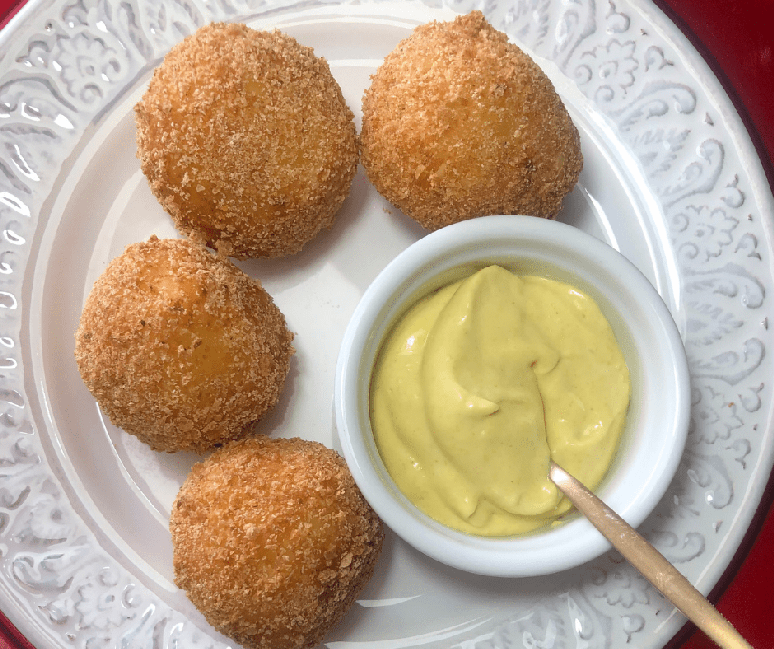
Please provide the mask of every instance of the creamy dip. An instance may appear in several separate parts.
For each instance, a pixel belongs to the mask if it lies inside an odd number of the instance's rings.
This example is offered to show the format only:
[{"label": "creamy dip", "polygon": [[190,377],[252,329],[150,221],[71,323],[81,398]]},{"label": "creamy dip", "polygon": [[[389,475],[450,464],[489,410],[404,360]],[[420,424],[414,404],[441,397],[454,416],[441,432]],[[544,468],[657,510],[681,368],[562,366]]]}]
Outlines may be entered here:
[{"label": "creamy dip", "polygon": [[523,534],[551,523],[570,508],[548,476],[551,458],[593,490],[600,483],[613,460],[624,424],[630,396],[629,372],[611,327],[593,300],[567,284],[534,276],[520,276],[493,265],[435,292],[416,303],[401,317],[381,346],[371,382],[370,413],[376,444],[387,470],[401,491],[422,511],[443,524],[468,533],[491,536]]}]

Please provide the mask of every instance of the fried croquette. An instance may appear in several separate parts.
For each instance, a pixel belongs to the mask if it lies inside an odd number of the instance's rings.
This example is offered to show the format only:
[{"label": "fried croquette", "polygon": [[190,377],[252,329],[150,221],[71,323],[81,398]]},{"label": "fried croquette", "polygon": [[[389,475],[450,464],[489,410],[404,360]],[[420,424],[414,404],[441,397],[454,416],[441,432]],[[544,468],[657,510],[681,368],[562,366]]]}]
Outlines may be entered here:
[{"label": "fried croquette", "polygon": [[474,11],[448,22],[420,25],[389,54],[373,76],[363,98],[363,120],[361,133],[362,163],[371,182],[384,197],[431,231],[455,222],[489,214],[526,214],[553,219],[560,209],[563,197],[575,186],[583,165],[578,132],[549,79],[533,60],[488,23],[480,11]]},{"label": "fried croquette", "polygon": [[261,435],[229,444],[193,468],[175,499],[170,518],[175,580],[213,627],[250,649],[297,649],[314,647],[344,615],[372,575],[383,540],[382,523],[364,499],[340,455],[318,443],[299,439],[273,439]]},{"label": "fried croquette", "polygon": [[297,252],[322,229],[330,227],[350,188],[359,157],[354,118],[326,61],[282,32],[260,32],[239,24],[212,24],[201,28],[173,48],[155,71],[147,91],[135,108],[138,156],[151,189],[182,234],[202,240],[224,254],[238,258],[283,256]]},{"label": "fried croquette", "polygon": [[114,424],[159,451],[193,450],[201,453],[245,434],[278,400],[289,369],[293,336],[287,329],[285,319],[269,294],[255,281],[227,260],[217,257],[192,241],[172,239],[160,240],[153,235],[147,242],[132,244],[108,265],[87,297],[75,338],[75,356],[82,378],[103,411]]}]

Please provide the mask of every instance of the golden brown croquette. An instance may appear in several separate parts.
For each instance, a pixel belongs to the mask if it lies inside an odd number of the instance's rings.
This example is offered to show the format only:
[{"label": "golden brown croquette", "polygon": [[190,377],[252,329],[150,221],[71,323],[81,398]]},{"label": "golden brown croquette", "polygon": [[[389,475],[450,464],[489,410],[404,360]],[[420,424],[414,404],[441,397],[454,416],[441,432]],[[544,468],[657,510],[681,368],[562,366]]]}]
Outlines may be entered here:
[{"label": "golden brown croquette", "polygon": [[297,252],[321,230],[330,226],[349,191],[359,156],[353,116],[326,61],[284,33],[257,31],[240,24],[212,24],[201,28],[173,48],[155,71],[147,91],[136,107],[138,157],[152,191],[182,233],[204,241],[224,254],[240,258],[281,256]]},{"label": "golden brown croquette", "polygon": [[154,236],[146,242],[129,245],[123,254],[111,261],[87,297],[75,338],[75,356],[82,378],[103,411],[113,423],[157,450],[172,451],[187,449],[203,452],[246,433],[250,424],[260,419],[279,399],[289,368],[293,336],[287,329],[284,317],[266,291],[229,261],[217,257],[192,241],[172,239],[160,240]]},{"label": "golden brown croquette", "polygon": [[373,76],[363,98],[362,161],[369,179],[383,196],[428,229],[436,229],[458,221],[489,214],[524,214],[553,218],[559,211],[563,197],[574,187],[582,167],[579,134],[547,76],[532,59],[487,22],[481,12],[475,11],[449,22],[420,25],[389,54]]},{"label": "golden brown croquette", "polygon": [[383,540],[383,525],[359,491],[342,457],[319,443],[298,439],[274,439],[258,436],[229,444],[192,468],[174,503],[170,519],[175,580],[212,626],[249,649],[295,649],[315,647],[330,628],[342,618],[373,573]]}]

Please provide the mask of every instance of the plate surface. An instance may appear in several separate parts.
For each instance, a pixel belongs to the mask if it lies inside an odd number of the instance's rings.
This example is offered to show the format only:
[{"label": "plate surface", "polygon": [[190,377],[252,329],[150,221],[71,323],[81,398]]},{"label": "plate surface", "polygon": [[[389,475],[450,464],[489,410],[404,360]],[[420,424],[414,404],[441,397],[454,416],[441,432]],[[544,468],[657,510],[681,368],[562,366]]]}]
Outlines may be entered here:
[{"label": "plate surface", "polygon": [[[31,3],[0,37],[0,165],[0,221],[4,239],[0,254],[0,463],[0,605],[37,646],[221,647],[229,642],[212,631],[172,583],[167,517],[175,493],[197,455],[156,455],[103,420],[79,377],[72,355],[74,331],[85,296],[103,267],[129,243],[155,235],[177,236],[169,219],[151,195],[135,157],[133,107],[163,54],[184,36],[211,20],[241,21],[258,28],[280,28],[327,58],[351,108],[358,114],[362,92],[382,58],[419,23],[480,7],[480,3],[330,3],[41,0]],[[680,33],[648,3],[512,2],[482,6],[490,21],[536,58],[554,82],[581,132],[585,163],[580,183],[566,201],[560,218],[616,246],[644,272],[667,302],[684,337],[692,371],[694,405],[687,450],[669,493],[640,530],[705,593],[711,589],[732,557],[756,508],[772,465],[771,393],[767,288],[772,285],[770,214],[774,205],[756,154],[724,91]],[[663,646],[684,619],[614,553],[551,578],[509,580],[474,577],[434,563],[390,535],[376,575],[350,614],[325,640],[330,647],[550,647]],[[297,352],[281,404],[261,426],[272,435],[308,437],[338,448],[332,413],[333,370],[340,340],[350,315],[368,283],[394,255],[424,232],[382,199],[360,173],[334,226],[291,259],[240,263],[274,296],[296,335]]]}]

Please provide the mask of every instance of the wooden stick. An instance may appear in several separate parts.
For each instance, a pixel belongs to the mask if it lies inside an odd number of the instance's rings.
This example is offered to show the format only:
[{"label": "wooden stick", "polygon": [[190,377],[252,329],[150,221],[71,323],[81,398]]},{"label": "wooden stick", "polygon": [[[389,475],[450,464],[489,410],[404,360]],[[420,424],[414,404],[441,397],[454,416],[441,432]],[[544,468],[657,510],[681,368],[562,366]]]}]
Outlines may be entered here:
[{"label": "wooden stick", "polygon": [[559,466],[551,462],[550,478],[579,511],[585,516],[640,573],[688,618],[722,649],[754,649],[736,630],[670,562],[617,514],[576,479]]}]

